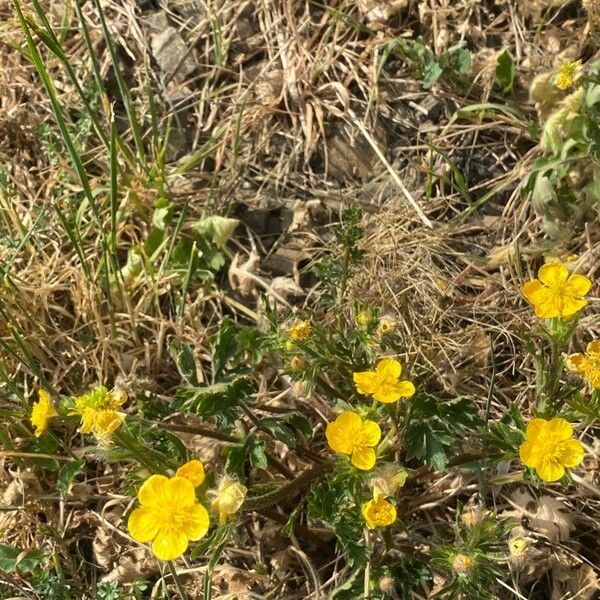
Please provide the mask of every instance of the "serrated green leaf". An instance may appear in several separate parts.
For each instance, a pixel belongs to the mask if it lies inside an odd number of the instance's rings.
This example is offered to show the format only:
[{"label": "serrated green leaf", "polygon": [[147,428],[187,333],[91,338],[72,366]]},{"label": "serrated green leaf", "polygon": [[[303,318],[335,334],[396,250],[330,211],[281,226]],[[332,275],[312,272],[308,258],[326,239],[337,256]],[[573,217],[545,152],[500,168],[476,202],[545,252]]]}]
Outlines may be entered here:
[{"label": "serrated green leaf", "polygon": [[275,419],[264,419],[262,422],[262,426],[266,428],[275,438],[282,442],[290,448],[295,448],[296,444],[296,440],[293,431],[285,424]]},{"label": "serrated green leaf", "polygon": [[201,417],[206,418],[214,416],[236,406],[253,392],[253,384],[248,378],[238,377],[230,381],[204,386],[187,386],[178,389],[175,396],[172,406],[176,409],[195,414]]},{"label": "serrated green leaf", "polygon": [[249,437],[247,440],[247,450],[250,458],[250,462],[253,467],[265,470],[267,469],[268,463],[266,453],[266,445],[264,441],[254,437]]},{"label": "serrated green leaf", "polygon": [[312,435],[313,431],[312,427],[310,423],[307,418],[302,415],[298,413],[293,413],[285,417],[287,422],[308,437]]},{"label": "serrated green leaf", "polygon": [[196,362],[194,352],[192,347],[188,344],[182,344],[176,341],[170,341],[168,344],[168,349],[169,353],[176,364],[181,375],[185,378],[187,382],[193,385],[197,385]]}]

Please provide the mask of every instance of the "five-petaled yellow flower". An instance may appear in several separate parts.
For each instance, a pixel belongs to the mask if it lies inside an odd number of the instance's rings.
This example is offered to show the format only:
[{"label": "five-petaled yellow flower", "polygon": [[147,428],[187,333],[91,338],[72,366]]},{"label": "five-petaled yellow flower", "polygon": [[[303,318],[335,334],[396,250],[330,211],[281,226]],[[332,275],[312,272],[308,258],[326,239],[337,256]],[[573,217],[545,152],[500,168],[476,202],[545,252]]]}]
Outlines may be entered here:
[{"label": "five-petaled yellow flower", "polygon": [[534,469],[542,480],[548,482],[556,481],[562,478],[565,473],[565,468],[574,467],[580,464],[584,457],[584,449],[581,443],[573,437],[573,428],[564,418],[555,418],[549,421],[541,418],[533,418],[526,428],[526,440],[519,448],[520,457],[523,464]]},{"label": "five-petaled yellow flower", "polygon": [[179,467],[176,472],[176,476],[185,478],[192,482],[194,487],[198,487],[205,481],[205,470],[201,461],[197,460],[192,460]]},{"label": "five-petaled yellow flower", "polygon": [[224,478],[221,482],[216,492],[217,496],[212,502],[212,509],[219,514],[219,523],[224,526],[230,518],[238,512],[246,496],[247,488],[234,479],[228,478]]},{"label": "five-petaled yellow flower", "polygon": [[582,61],[580,60],[563,64],[558,70],[554,78],[554,82],[555,86],[562,90],[566,90],[570,88],[581,79],[583,72]]},{"label": "five-petaled yellow flower", "polygon": [[585,354],[579,353],[569,355],[565,361],[565,365],[569,371],[579,374],[586,380],[593,389],[600,390],[600,340],[594,340],[587,345]]},{"label": "five-petaled yellow flower", "polygon": [[126,402],[127,398],[125,393],[117,390],[109,391],[103,386],[98,386],[87,394],[75,399],[75,411],[71,414],[79,414],[81,419],[80,432],[85,434],[92,433],[104,445],[110,444],[112,434],[123,424],[126,414],[116,410]]},{"label": "five-petaled yellow flower", "polygon": [[288,332],[289,338],[292,342],[299,342],[304,340],[308,338],[312,331],[312,326],[309,320],[304,320],[294,324],[290,327]]},{"label": "five-petaled yellow flower", "polygon": [[385,527],[395,523],[397,514],[395,506],[385,499],[385,497],[381,494],[376,493],[373,499],[362,505],[362,514],[369,529],[373,529],[379,527]]},{"label": "five-petaled yellow flower", "polygon": [[394,359],[387,358],[380,361],[377,365],[375,371],[357,372],[353,374],[354,382],[359,393],[367,395],[372,395],[375,400],[385,403],[391,403],[403,398],[411,397],[415,392],[415,387],[410,381],[404,380],[399,380],[402,370],[401,363]]},{"label": "five-petaled yellow flower", "polygon": [[374,421],[363,419],[357,414],[351,411],[347,411],[342,413],[332,422],[327,425],[326,434],[328,445],[336,452],[350,456],[351,463],[357,468],[363,470],[370,470],[375,465],[376,459],[374,447],[380,441],[381,433],[379,425]]},{"label": "five-petaled yellow flower", "polygon": [[209,526],[209,516],[206,508],[197,502],[193,484],[188,479],[176,476],[170,479],[161,475],[152,475],[144,483],[137,494],[141,506],[132,512],[128,521],[128,531],[134,539],[143,543],[152,542],[152,550],[156,557],[162,560],[173,560],[181,556],[187,549],[189,542],[199,540],[207,533]]},{"label": "five-petaled yellow flower", "polygon": [[31,422],[35,429],[34,435],[39,438],[46,428],[49,419],[58,415],[48,394],[43,390],[39,390],[38,395],[40,400],[32,405]]},{"label": "five-petaled yellow flower", "polygon": [[580,274],[574,274],[570,275],[566,266],[560,263],[550,263],[542,266],[538,272],[538,279],[528,281],[523,285],[522,292],[528,301],[534,306],[536,317],[547,319],[558,317],[570,317],[586,306],[587,302],[583,297],[589,292],[592,284],[588,278]]}]

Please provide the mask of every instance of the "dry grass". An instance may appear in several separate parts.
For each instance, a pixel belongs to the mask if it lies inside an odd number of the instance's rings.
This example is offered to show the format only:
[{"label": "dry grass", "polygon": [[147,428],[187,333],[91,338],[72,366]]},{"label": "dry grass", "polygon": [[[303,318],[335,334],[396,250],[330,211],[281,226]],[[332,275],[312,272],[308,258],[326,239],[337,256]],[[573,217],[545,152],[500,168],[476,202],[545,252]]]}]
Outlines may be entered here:
[{"label": "dry grass", "polygon": [[[109,1],[102,3],[138,113],[149,123],[148,87],[152,88],[160,130],[171,127],[164,182],[176,213],[187,210],[180,231],[169,230],[173,240],[205,213],[236,214],[242,221],[233,249],[245,260],[256,250],[261,258],[258,287],[295,305],[314,306],[320,291],[301,269],[331,243],[330,228],[341,206],[359,203],[365,211],[367,259],[350,287],[356,297],[393,315],[399,322],[413,370],[445,394],[468,394],[480,399],[483,411],[493,382],[490,410],[494,419],[515,402],[526,414],[532,397],[533,365],[523,356],[523,332],[533,323],[517,292],[545,255],[579,254],[578,269],[596,278],[600,256],[597,220],[575,222],[567,237],[550,241],[519,185],[539,152],[529,128],[537,118],[526,91],[533,76],[565,58],[592,55],[585,14],[576,2],[554,9],[546,2],[353,1],[319,2],[211,0],[168,4]],[[59,395],[75,395],[97,382],[169,401],[180,379],[168,345],[187,342],[207,365],[207,339],[225,314],[251,321],[257,310],[256,294],[244,297],[221,274],[213,284],[182,287],[180,275],[156,263],[154,271],[124,290],[83,274],[79,257],[57,214],[80,211],[81,190],[60,145],[47,96],[23,51],[23,36],[10,2],[0,0],[2,51],[0,75],[0,254],[4,286],[0,296],[2,408],[14,409],[41,384]],[[81,592],[106,575],[121,581],[154,571],[153,563],[124,533],[120,517],[131,499],[124,495],[124,473],[100,463],[91,468],[79,496],[66,504],[49,490],[41,473],[2,457],[3,505],[0,540],[28,545],[50,538]],[[274,514],[247,518],[237,547],[228,546],[213,585],[226,597],[295,598],[324,598],[349,575],[341,563],[324,563],[306,540],[287,540],[273,524]],[[600,556],[596,542],[600,512],[596,447],[589,431],[590,469],[577,495],[570,494],[564,505],[575,528],[557,547],[542,530],[530,529],[544,551],[536,598],[593,598]],[[130,248],[144,243],[152,226],[153,204],[161,194],[150,168],[161,150],[149,140],[149,163],[127,170],[122,179],[117,259],[122,266]],[[385,43],[398,36],[421,36],[438,56],[462,41],[472,52],[473,66],[465,79],[442,78],[431,92],[422,89],[408,60],[391,55],[383,65]],[[476,500],[481,490],[472,476],[441,476],[431,488],[420,490],[415,506],[428,519],[451,519],[458,501]],[[57,29],[65,22],[64,48],[101,115],[106,109],[91,84],[91,67],[71,4],[49,1],[47,17]],[[111,63],[92,3],[82,5],[117,121],[126,138],[126,117],[116,89]],[[85,131],[79,99],[58,60],[45,54],[62,105],[75,127]],[[83,146],[93,186],[104,201],[108,187],[108,156],[95,137],[88,135]],[[515,93],[505,98],[494,85],[496,57],[505,48],[514,56],[519,75]],[[88,210],[83,209],[78,228],[93,273],[100,265],[101,236]],[[0,597],[10,596],[37,597],[27,581],[0,575]],[[210,461],[221,461],[215,441],[181,435]],[[489,495],[500,515],[511,509],[513,489],[505,485]],[[597,302],[581,322],[588,337],[600,336]],[[188,569],[190,596],[198,598],[202,569]],[[467,113],[454,120],[458,110],[484,103],[507,107]],[[75,536],[80,555],[69,557],[60,537]],[[19,447],[21,432],[3,431],[2,438]],[[467,181],[462,188],[451,180],[454,167]],[[407,189],[406,193],[389,174],[391,167]],[[159,46],[171,42],[169,55],[161,57]],[[168,16],[171,39],[161,37]],[[500,587],[506,599],[522,596]],[[269,578],[251,567],[265,564]],[[302,293],[290,292],[292,284],[304,286]],[[267,367],[262,380],[274,381]],[[279,380],[273,397],[286,385]]]}]

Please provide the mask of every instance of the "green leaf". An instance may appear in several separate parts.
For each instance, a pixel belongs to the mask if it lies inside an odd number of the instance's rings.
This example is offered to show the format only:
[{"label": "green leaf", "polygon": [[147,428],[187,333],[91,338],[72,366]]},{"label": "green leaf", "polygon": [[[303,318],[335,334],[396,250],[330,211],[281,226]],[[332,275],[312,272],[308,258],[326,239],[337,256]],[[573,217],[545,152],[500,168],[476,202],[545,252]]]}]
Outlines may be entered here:
[{"label": "green leaf", "polygon": [[286,424],[282,423],[276,419],[264,419],[262,422],[262,426],[268,430],[274,437],[290,448],[295,448],[296,444],[296,439],[293,432]]},{"label": "green leaf", "polygon": [[514,85],[517,73],[514,61],[512,57],[508,51],[505,50],[498,56],[496,68],[496,78],[504,93],[506,93],[511,91]]},{"label": "green leaf", "polygon": [[16,571],[17,567],[17,559],[21,551],[17,548],[10,545],[0,544],[0,572],[11,573]]},{"label": "green leaf", "polygon": [[252,382],[247,377],[237,377],[230,381],[204,386],[187,386],[178,389],[172,404],[173,408],[188,413],[192,413],[204,418],[212,417],[237,405],[254,391]]},{"label": "green leaf", "polygon": [[420,394],[411,399],[410,419],[404,431],[404,437],[407,459],[415,459],[422,460],[430,467],[437,470],[445,468],[454,443],[461,437],[478,426],[481,422],[477,414],[477,409],[470,398],[458,398],[446,401],[440,401],[430,396]]},{"label": "green leaf", "polygon": [[23,573],[32,573],[37,569],[44,558],[44,554],[41,550],[35,549],[30,550],[20,557],[17,563],[17,570]]},{"label": "green leaf", "polygon": [[226,456],[225,471],[227,474],[239,478],[237,479],[245,480],[245,461],[246,453],[245,444],[230,444],[223,449]]},{"label": "green leaf", "polygon": [[469,71],[471,64],[471,54],[468,49],[461,47],[454,47],[449,49],[448,53],[449,57],[449,68],[451,72],[457,75],[464,75]]},{"label": "green leaf", "polygon": [[307,418],[300,414],[296,413],[289,414],[285,417],[288,423],[294,427],[306,436],[308,437],[312,435],[313,431],[312,427],[310,423]]},{"label": "green leaf", "polygon": [[256,328],[244,326],[226,317],[222,321],[218,332],[209,339],[212,347],[212,354],[213,374],[216,378],[222,373],[229,364],[237,359],[242,358],[246,353],[250,353],[253,362],[258,361],[261,355],[262,348],[265,335]]},{"label": "green leaf", "polygon": [[74,460],[67,463],[59,470],[57,486],[59,491],[64,495],[68,494],[75,478],[83,469],[85,466],[85,460],[81,459],[78,460]]},{"label": "green leaf", "polygon": [[169,353],[176,364],[181,375],[192,385],[197,385],[196,362],[193,348],[188,344],[183,344],[173,340],[168,343],[168,349]]},{"label": "green leaf", "polygon": [[239,224],[239,220],[217,216],[209,216],[197,222],[194,227],[198,234],[206,238],[219,249],[223,249],[231,237],[231,236]]},{"label": "green leaf", "polygon": [[268,463],[266,453],[266,445],[264,441],[252,436],[247,439],[247,445],[250,462],[253,467],[265,470],[267,469]]}]

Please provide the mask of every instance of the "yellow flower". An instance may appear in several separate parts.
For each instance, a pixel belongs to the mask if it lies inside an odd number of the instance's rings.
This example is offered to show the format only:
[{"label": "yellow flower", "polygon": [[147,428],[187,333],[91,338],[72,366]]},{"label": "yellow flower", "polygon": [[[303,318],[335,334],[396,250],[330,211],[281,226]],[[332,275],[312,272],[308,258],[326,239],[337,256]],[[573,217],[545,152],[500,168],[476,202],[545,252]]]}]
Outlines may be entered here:
[{"label": "yellow flower", "polygon": [[587,345],[585,354],[579,353],[568,355],[565,361],[565,365],[569,371],[579,374],[588,382],[593,389],[600,389],[600,340],[594,340]]},{"label": "yellow flower", "polygon": [[34,435],[39,438],[46,428],[49,419],[58,415],[47,393],[43,390],[39,390],[38,395],[40,400],[32,405],[31,422],[35,429]]},{"label": "yellow flower", "polygon": [[302,341],[308,338],[312,332],[312,328],[311,324],[309,320],[303,320],[292,325],[289,329],[288,333],[289,337],[292,342],[297,342]]},{"label": "yellow flower", "polygon": [[137,494],[141,506],[132,512],[128,521],[128,531],[135,540],[144,543],[152,542],[152,550],[156,557],[162,560],[173,560],[181,556],[186,550],[190,541],[200,540],[207,532],[209,527],[209,516],[206,508],[197,502],[193,484],[187,479],[176,476],[170,479],[161,475],[152,475],[144,483]]},{"label": "yellow flower", "polygon": [[372,314],[368,311],[361,311],[356,315],[355,320],[356,324],[361,327],[365,327],[366,326],[370,323],[372,319]]},{"label": "yellow flower", "polygon": [[400,362],[394,359],[387,358],[380,361],[377,365],[375,371],[359,372],[353,374],[354,382],[359,393],[368,395],[372,395],[375,400],[385,403],[391,403],[403,398],[411,397],[415,392],[415,387],[411,382],[399,379],[402,370]]},{"label": "yellow flower", "polygon": [[582,60],[578,60],[573,62],[563,64],[558,70],[554,78],[554,82],[555,86],[562,90],[566,90],[572,87],[582,77],[583,73]]},{"label": "yellow flower", "polygon": [[586,306],[587,302],[583,297],[589,292],[592,284],[588,278],[580,274],[574,274],[570,275],[566,266],[560,263],[545,264],[538,270],[538,279],[526,282],[522,288],[522,293],[533,306],[537,317],[548,319],[558,317],[570,317]]},{"label": "yellow flower", "polygon": [[395,523],[397,514],[394,505],[387,501],[382,494],[376,494],[373,499],[362,505],[362,514],[369,529],[373,529],[377,527],[385,527]]},{"label": "yellow flower", "polygon": [[396,320],[392,317],[388,315],[384,315],[380,320],[378,324],[378,332],[382,334],[386,334],[390,333],[394,331],[397,325]]},{"label": "yellow flower", "polygon": [[100,410],[95,412],[93,423],[91,431],[99,441],[104,445],[109,445],[111,441],[111,435],[123,424],[125,417],[125,413],[118,412],[113,410]]},{"label": "yellow flower", "polygon": [[573,428],[565,419],[555,418],[549,421],[539,418],[535,418],[527,425],[526,440],[519,448],[520,459],[524,465],[534,469],[542,480],[548,482],[556,481],[562,478],[565,472],[565,467],[574,467],[580,464],[584,457],[584,450],[582,444],[577,440],[572,438],[573,434]]},{"label": "yellow flower", "polygon": [[529,546],[529,542],[527,538],[521,537],[517,537],[508,541],[509,551],[512,557],[520,557],[525,553]]},{"label": "yellow flower", "polygon": [[205,476],[205,470],[203,464],[198,460],[192,460],[179,467],[176,473],[176,476],[186,478],[196,487],[200,486],[204,482]]},{"label": "yellow flower", "polygon": [[241,506],[245,498],[247,492],[247,488],[236,480],[229,478],[225,478],[221,482],[216,493],[217,497],[212,502],[212,507],[219,515],[219,523],[224,526],[228,519],[237,513]]},{"label": "yellow flower", "polygon": [[362,419],[357,413],[346,411],[339,415],[336,420],[328,424],[326,430],[326,436],[328,444],[334,451],[343,454],[350,455],[351,463],[357,468],[363,470],[369,470],[375,465],[376,457],[373,447],[380,441],[381,431],[377,422]]},{"label": "yellow flower", "polygon": [[121,426],[125,418],[125,413],[116,411],[127,399],[126,393],[118,390],[109,391],[103,386],[98,386],[87,394],[75,399],[75,409],[72,414],[80,415],[81,423],[79,431],[85,434],[92,433],[104,444],[109,444],[111,435]]}]

